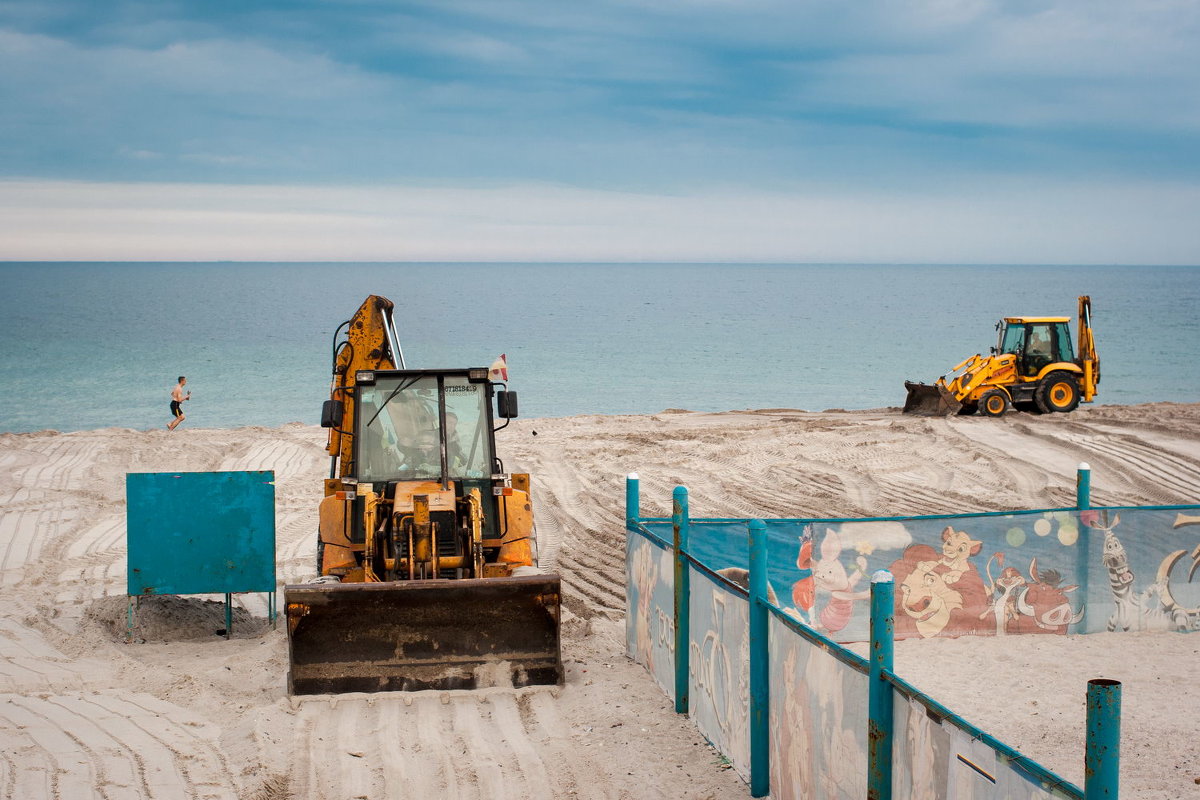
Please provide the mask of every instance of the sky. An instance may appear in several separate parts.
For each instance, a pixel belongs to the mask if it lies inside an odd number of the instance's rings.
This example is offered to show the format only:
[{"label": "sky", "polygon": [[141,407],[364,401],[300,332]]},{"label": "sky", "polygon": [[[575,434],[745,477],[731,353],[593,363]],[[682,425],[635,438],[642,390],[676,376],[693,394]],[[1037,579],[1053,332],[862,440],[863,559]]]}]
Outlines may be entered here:
[{"label": "sky", "polygon": [[936,263],[1200,264],[1200,0],[675,0],[201,1],[0,0],[0,260],[697,261]]}]

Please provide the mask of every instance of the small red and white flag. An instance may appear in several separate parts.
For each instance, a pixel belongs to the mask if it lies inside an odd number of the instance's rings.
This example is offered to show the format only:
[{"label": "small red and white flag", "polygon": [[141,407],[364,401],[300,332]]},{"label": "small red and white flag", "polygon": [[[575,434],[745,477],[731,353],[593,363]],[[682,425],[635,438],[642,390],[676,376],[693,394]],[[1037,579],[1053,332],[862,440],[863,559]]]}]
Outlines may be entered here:
[{"label": "small red and white flag", "polygon": [[493,381],[499,381],[508,382],[508,371],[506,358],[506,354],[501,354],[493,363],[490,368],[490,379]]}]

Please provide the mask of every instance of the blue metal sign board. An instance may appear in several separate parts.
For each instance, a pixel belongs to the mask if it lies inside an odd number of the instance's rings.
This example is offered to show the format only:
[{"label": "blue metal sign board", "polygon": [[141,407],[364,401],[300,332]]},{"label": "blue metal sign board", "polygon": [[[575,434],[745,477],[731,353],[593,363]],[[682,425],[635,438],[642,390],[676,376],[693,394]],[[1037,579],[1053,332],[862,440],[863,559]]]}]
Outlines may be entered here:
[{"label": "blue metal sign board", "polygon": [[275,554],[274,472],[268,471],[150,473],[128,473],[126,480],[127,518],[127,588],[128,595],[189,594],[268,592],[276,591]]}]

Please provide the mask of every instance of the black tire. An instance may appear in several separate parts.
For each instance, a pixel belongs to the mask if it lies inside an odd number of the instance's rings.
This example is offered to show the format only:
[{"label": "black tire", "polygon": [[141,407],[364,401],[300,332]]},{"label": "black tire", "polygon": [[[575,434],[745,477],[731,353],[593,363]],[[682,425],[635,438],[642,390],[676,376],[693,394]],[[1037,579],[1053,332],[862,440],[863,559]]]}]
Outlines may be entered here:
[{"label": "black tire", "polygon": [[1069,372],[1057,371],[1050,374],[1042,381],[1035,392],[1035,401],[1039,409],[1044,413],[1058,412],[1063,413],[1073,411],[1080,403],[1080,392],[1077,378]]},{"label": "black tire", "polygon": [[998,389],[993,389],[982,395],[978,403],[979,410],[984,416],[993,417],[1000,417],[1004,415],[1008,408],[1009,404],[1009,398],[1004,392]]},{"label": "black tire", "polygon": [[958,412],[958,415],[972,415],[976,413],[978,409],[977,403],[964,403]]}]

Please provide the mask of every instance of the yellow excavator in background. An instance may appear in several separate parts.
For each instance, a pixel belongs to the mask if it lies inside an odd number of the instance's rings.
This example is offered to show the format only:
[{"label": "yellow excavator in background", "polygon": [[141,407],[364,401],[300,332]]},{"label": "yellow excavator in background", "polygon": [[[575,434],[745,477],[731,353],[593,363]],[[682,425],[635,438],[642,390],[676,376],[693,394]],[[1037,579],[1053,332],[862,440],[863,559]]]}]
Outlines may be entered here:
[{"label": "yellow excavator in background", "polygon": [[[503,382],[492,382],[489,369],[406,370],[392,316],[393,302],[373,294],[335,334],[332,394],[323,406],[321,424],[330,430],[327,448],[333,462],[319,509],[316,580],[284,587],[289,644],[289,693],[298,694],[461,688],[562,683],[563,673],[560,652],[560,578],[538,570],[529,474],[506,474],[495,450],[495,433],[517,415],[517,397]],[[493,428],[492,397],[505,424]]]},{"label": "yellow excavator in background", "polygon": [[1100,377],[1100,364],[1093,335],[1090,296],[1079,296],[1078,301],[1078,353],[1073,350],[1068,317],[1006,317],[997,324],[1000,339],[989,356],[973,355],[959,364],[934,384],[904,382],[908,392],[903,412],[929,416],[979,412],[988,416],[1001,417],[1013,404],[1032,404],[1043,413],[1072,411],[1082,402],[1092,402]]}]

